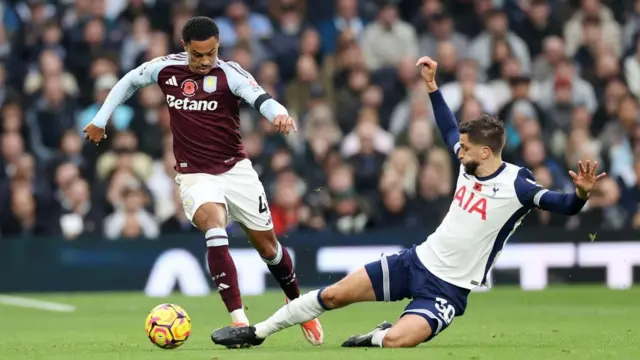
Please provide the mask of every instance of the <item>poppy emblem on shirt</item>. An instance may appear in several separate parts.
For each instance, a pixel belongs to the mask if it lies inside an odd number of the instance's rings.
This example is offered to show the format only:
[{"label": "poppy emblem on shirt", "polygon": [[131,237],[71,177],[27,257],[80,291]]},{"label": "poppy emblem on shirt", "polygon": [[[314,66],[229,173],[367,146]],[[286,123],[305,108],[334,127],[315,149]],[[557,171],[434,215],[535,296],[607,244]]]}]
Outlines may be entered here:
[{"label": "poppy emblem on shirt", "polygon": [[194,96],[198,88],[197,84],[194,80],[188,79],[181,84],[183,95],[184,95],[188,97]]},{"label": "poppy emblem on shirt", "polygon": [[480,192],[482,191],[482,184],[478,183],[475,183],[473,187],[474,190]]},{"label": "poppy emblem on shirt", "polygon": [[203,80],[203,90],[208,93],[213,93],[216,91],[217,87],[217,77],[215,76],[205,76]]}]

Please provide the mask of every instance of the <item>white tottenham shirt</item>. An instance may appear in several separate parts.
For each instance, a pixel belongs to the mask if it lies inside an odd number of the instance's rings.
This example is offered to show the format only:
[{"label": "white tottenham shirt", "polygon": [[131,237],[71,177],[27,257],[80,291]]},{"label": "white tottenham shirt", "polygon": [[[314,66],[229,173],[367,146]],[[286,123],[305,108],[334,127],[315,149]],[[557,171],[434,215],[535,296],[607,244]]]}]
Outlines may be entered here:
[{"label": "white tottenham shirt", "polygon": [[[466,174],[461,164],[453,200],[449,210],[439,227],[421,244],[416,247],[417,256],[429,271],[439,278],[459,287],[470,289],[483,285],[490,286],[487,277],[501,251],[527,214],[535,207],[550,211],[567,215],[576,215],[584,206],[586,201],[579,198],[576,193],[562,193],[548,190],[537,184],[530,170],[504,162],[496,172],[486,177],[478,177]],[[460,150],[458,123],[439,90],[429,93],[437,125],[448,147],[456,154]]]}]

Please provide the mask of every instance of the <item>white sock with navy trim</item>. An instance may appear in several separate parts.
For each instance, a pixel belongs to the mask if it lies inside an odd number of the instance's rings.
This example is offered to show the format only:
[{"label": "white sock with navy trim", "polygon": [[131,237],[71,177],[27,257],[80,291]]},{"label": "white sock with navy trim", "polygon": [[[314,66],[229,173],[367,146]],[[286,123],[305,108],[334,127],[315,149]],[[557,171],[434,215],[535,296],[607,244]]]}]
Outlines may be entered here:
[{"label": "white sock with navy trim", "polygon": [[318,317],[327,310],[319,300],[321,290],[316,290],[305,294],[296,299],[292,300],[287,304],[279,309],[268,319],[255,325],[256,335],[260,338],[265,338],[270,335],[286,328],[296,325],[305,323]]},{"label": "white sock with navy trim", "polygon": [[383,347],[383,340],[386,335],[390,329],[386,329],[384,330],[380,330],[375,332],[372,337],[372,343],[377,346],[382,347]]}]

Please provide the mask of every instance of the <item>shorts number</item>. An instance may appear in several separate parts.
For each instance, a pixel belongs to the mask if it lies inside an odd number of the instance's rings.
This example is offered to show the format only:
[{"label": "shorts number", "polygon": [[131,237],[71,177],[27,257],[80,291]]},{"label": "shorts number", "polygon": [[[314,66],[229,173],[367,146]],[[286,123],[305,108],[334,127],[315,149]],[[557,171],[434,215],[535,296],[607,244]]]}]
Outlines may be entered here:
[{"label": "shorts number", "polygon": [[438,297],[436,300],[435,308],[436,308],[439,314],[438,315],[448,324],[450,324],[455,316],[455,308],[445,299]]},{"label": "shorts number", "polygon": [[265,200],[264,199],[266,196],[264,194],[259,197],[259,213],[264,213],[268,211]]}]

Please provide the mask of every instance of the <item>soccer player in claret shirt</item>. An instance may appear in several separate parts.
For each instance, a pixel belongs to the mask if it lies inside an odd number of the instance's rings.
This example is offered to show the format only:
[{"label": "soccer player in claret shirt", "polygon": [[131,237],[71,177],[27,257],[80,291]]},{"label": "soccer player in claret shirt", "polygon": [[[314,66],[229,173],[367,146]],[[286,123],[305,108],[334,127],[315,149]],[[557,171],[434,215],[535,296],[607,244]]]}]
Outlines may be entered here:
[{"label": "soccer player in claret shirt", "polygon": [[488,285],[487,277],[503,247],[527,214],[534,208],[570,215],[576,214],[582,209],[595,185],[605,174],[596,175],[597,163],[579,163],[579,173],[569,172],[577,189],[573,193],[562,193],[548,190],[536,183],[531,171],[503,161],[501,155],[506,140],[503,122],[489,115],[459,125],[439,91],[435,79],[437,63],[428,57],[423,57],[417,62],[430,95],[437,125],[447,145],[460,161],[460,171],[453,200],[449,210],[439,227],[421,244],[395,254],[386,256],[357,270],[335,284],[306,294],[284,306],[268,319],[251,327],[225,328],[214,331],[211,337],[214,343],[226,346],[259,345],[270,335],[285,328],[317,317],[326,311],[344,307],[354,303],[368,301],[396,301],[408,298],[411,300],[395,324],[383,323],[367,334],[352,336],[343,343],[343,347],[412,347],[435,337],[449,326],[455,317],[463,315],[467,304],[467,297],[472,289],[483,284]]},{"label": "soccer player in claret shirt", "polygon": [[[239,129],[239,108],[241,99],[253,106],[283,134],[296,130],[296,124],[285,109],[259,86],[251,75],[236,63],[218,59],[219,29],[212,19],[205,17],[196,17],[189,20],[182,30],[182,43],[186,52],[156,58],[127,73],[112,90],[96,116],[84,130],[89,141],[97,143],[106,137],[105,128],[112,112],[139,88],[157,83],[165,95],[170,114],[177,174],[176,178],[185,213],[192,223],[205,234],[209,271],[236,327],[250,325],[244,310],[239,289],[236,268],[229,252],[226,228],[228,215],[240,223],[252,243],[285,293],[287,302],[300,296],[291,257],[275,236],[264,189],[244,150]],[[318,319],[310,319],[301,326],[308,341],[316,345],[323,343],[323,331]]]}]

